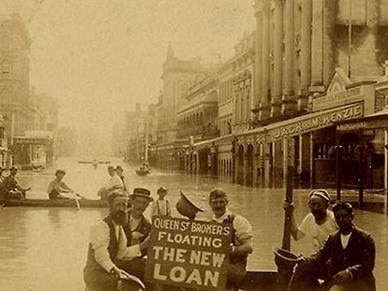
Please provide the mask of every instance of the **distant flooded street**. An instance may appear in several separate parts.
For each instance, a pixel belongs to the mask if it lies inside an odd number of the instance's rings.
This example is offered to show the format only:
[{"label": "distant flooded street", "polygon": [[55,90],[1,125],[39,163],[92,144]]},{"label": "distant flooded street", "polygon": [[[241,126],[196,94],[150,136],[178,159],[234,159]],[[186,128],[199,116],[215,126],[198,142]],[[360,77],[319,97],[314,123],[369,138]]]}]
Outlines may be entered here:
[{"label": "distant flooded street", "polygon": [[[0,285],[0,290],[32,290],[36,291],[55,290],[84,290],[82,271],[85,263],[88,241],[88,230],[90,225],[106,214],[106,209],[77,209],[15,208],[2,207],[0,211]],[[135,175],[135,167],[128,166],[119,160],[112,160],[113,165],[122,165],[128,183],[127,187],[131,190],[135,187],[145,187],[150,189],[155,198],[157,188],[163,185],[170,189],[168,197],[174,206],[179,196],[179,190],[186,192],[189,196],[195,198],[198,205],[206,210],[198,219],[208,219],[211,214],[207,201],[209,191],[216,187],[221,187],[229,193],[229,209],[243,215],[252,223],[254,231],[254,252],[249,259],[249,269],[276,269],[273,259],[272,248],[281,244],[283,225],[283,217],[282,202],[284,194],[284,189],[255,189],[218,181],[212,178],[191,176],[175,173],[164,173],[153,169],[150,176],[142,177]],[[76,159],[60,159],[55,167],[39,172],[20,172],[19,177],[21,184],[32,187],[31,193],[27,194],[27,198],[47,198],[46,188],[57,167],[64,168],[67,172],[64,180],[71,187],[88,198],[97,198],[96,193],[106,177],[106,164],[99,164],[97,170],[90,164],[79,164]],[[355,221],[359,226],[373,234],[377,247],[377,254],[375,272],[378,290],[385,290],[388,264],[385,259],[388,254],[388,221],[386,215],[357,211]],[[307,211],[306,198],[307,190],[295,190],[296,217],[299,223]],[[296,254],[308,247],[308,243],[303,240],[297,243],[292,242],[292,249]]]}]

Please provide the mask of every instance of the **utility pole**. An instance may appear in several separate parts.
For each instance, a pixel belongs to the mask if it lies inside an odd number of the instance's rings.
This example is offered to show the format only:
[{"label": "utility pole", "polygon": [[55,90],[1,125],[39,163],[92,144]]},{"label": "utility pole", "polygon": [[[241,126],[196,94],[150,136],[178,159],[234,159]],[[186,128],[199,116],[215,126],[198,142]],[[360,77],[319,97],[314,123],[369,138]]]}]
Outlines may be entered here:
[{"label": "utility pole", "polygon": [[352,7],[353,5],[352,0],[349,0],[349,10],[348,29],[348,68],[347,67],[348,74],[349,79],[351,76],[351,62],[352,44]]}]

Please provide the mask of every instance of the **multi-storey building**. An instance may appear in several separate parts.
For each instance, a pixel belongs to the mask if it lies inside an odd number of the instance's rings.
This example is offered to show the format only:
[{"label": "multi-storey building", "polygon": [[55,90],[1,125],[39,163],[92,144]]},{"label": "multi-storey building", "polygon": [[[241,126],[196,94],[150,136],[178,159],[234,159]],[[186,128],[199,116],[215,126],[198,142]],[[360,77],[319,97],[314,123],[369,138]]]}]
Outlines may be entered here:
[{"label": "multi-storey building", "polygon": [[[385,61],[388,57],[388,1],[344,0],[335,1],[323,0],[256,0],[254,8],[257,26],[253,39],[254,51],[248,50],[225,63],[218,72],[218,123],[221,136],[190,145],[193,152],[208,151],[216,156],[218,174],[232,177],[233,181],[247,185],[282,186],[286,181],[288,169],[296,168],[296,179],[312,186],[320,185],[326,187],[334,186],[345,168],[360,169],[347,172],[342,178],[342,184],[355,187],[362,179],[365,187],[379,187],[387,178],[387,151],[384,152],[384,126],[370,130],[344,131],[342,124],[362,119],[375,121],[374,114],[384,115],[385,81],[381,81]],[[208,168],[200,165],[213,159],[199,159],[198,168]],[[237,74],[239,64],[241,68]]]}]

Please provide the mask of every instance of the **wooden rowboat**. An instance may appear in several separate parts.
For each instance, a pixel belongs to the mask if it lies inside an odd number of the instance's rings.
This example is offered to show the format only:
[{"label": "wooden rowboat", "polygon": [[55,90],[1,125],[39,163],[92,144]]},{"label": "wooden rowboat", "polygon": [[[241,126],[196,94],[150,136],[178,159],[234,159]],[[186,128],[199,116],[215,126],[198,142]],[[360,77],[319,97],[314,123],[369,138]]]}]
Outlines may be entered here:
[{"label": "wooden rowboat", "polygon": [[137,169],[135,170],[137,175],[142,176],[144,176],[150,174],[150,171],[149,170],[145,170]]},{"label": "wooden rowboat", "polygon": [[[6,207],[64,207],[73,208],[77,206],[75,199],[60,199],[56,200],[42,199],[20,199],[22,200],[14,199],[4,200],[3,205]],[[101,200],[97,199],[80,199],[78,200],[80,208],[102,208],[107,207],[106,201]]]}]

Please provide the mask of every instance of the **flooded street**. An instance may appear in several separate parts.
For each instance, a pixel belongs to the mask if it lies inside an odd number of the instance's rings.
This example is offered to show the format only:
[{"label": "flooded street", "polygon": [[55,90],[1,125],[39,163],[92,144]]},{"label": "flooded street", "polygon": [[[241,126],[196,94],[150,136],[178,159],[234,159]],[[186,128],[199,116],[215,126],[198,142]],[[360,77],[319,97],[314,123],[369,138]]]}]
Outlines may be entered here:
[{"label": "flooded street", "polygon": [[[20,208],[4,208],[0,208],[0,290],[83,290],[82,272],[86,259],[89,226],[98,219],[106,215],[106,209],[72,209]],[[148,187],[155,198],[157,188],[163,185],[169,188],[168,197],[174,206],[179,196],[179,190],[182,190],[195,199],[198,205],[207,210],[198,217],[206,220],[211,214],[207,201],[208,193],[212,188],[221,187],[229,193],[229,209],[243,215],[252,223],[254,231],[254,253],[250,256],[248,269],[274,269],[272,248],[281,244],[283,227],[283,217],[282,202],[284,194],[284,189],[254,189],[219,181],[212,178],[191,176],[174,173],[165,173],[154,170],[149,177],[140,177],[135,174],[135,168],[124,164],[119,160],[112,160],[112,165],[123,165],[129,189],[136,187]],[[71,187],[88,198],[96,198],[96,192],[107,176],[105,164],[100,164],[96,170],[91,164],[78,164],[76,159],[63,159],[57,161],[57,166],[41,172],[19,172],[20,184],[33,187],[27,198],[45,198],[47,184],[53,178],[56,167],[64,168],[67,172],[64,180]],[[377,254],[375,272],[378,290],[384,290],[388,265],[385,259],[388,254],[388,228],[386,215],[357,211],[355,221],[357,225],[373,234],[377,247]],[[307,211],[306,198],[306,190],[295,190],[296,218],[299,223]],[[292,250],[297,253],[308,247],[308,242],[304,240],[297,243],[292,242]]]}]

